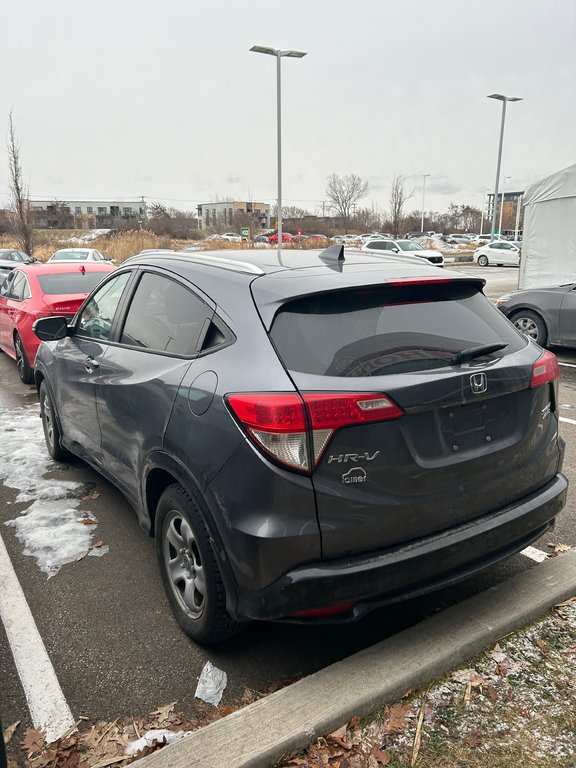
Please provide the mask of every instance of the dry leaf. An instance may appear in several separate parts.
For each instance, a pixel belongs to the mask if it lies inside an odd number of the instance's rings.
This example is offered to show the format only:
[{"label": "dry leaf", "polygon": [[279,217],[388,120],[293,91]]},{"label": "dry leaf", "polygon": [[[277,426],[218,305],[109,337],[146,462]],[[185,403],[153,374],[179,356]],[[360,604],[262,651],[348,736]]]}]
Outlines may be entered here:
[{"label": "dry leaf", "polygon": [[94,543],[91,547],[91,549],[96,549],[101,547],[104,545],[104,541],[102,540],[98,540],[98,541]]},{"label": "dry leaf", "polygon": [[43,730],[31,728],[27,728],[21,743],[22,748],[27,752],[29,757],[33,754],[42,750],[45,746],[45,734]]},{"label": "dry leaf", "polygon": [[389,764],[391,759],[390,755],[386,752],[381,751],[380,747],[374,746],[371,751],[371,755],[377,760],[380,765],[385,766]]},{"label": "dry leaf", "polygon": [[3,736],[5,744],[8,744],[12,738],[16,729],[22,720],[19,720],[14,723],[10,725],[5,729],[4,728]]},{"label": "dry leaf", "polygon": [[95,525],[97,524],[96,520],[93,519],[88,517],[83,517],[85,518],[80,518],[79,521],[84,525]]},{"label": "dry leaf", "polygon": [[100,493],[95,490],[92,491],[92,492],[87,495],[82,497],[82,501],[94,500],[100,497]]},{"label": "dry leaf", "polygon": [[346,724],[327,736],[328,739],[336,743],[348,751],[350,749],[350,745],[346,739],[348,727]]},{"label": "dry leaf", "polygon": [[468,747],[473,748],[478,747],[481,742],[480,736],[477,732],[473,732],[463,738],[463,741]]},{"label": "dry leaf", "polygon": [[547,654],[549,651],[549,647],[547,643],[543,640],[539,639],[536,639],[536,644],[542,652],[543,654]]},{"label": "dry leaf", "polygon": [[395,704],[389,708],[388,712],[387,727],[387,733],[393,733],[400,732],[404,730],[406,726],[406,716],[411,711],[412,707],[410,703],[405,704]]},{"label": "dry leaf", "polygon": [[151,716],[157,717],[159,723],[161,723],[168,718],[168,717],[173,711],[177,702],[178,701],[174,701],[170,703],[151,712]]},{"label": "dry leaf", "polygon": [[498,699],[498,693],[494,686],[489,686],[487,689],[487,694],[489,698],[493,701],[499,700]]}]

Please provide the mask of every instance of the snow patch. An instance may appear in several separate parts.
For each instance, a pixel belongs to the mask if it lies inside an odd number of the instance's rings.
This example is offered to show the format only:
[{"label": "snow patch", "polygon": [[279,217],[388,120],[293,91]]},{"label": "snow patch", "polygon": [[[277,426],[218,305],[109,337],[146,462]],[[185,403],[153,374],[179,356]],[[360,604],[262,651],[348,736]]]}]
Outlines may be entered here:
[{"label": "snow patch", "polygon": [[16,535],[23,545],[23,554],[36,558],[39,567],[49,578],[55,575],[62,566],[75,561],[90,553],[98,557],[108,552],[108,547],[90,548],[95,525],[85,525],[78,513],[80,499],[86,492],[86,485],[73,481],[48,479],[43,477],[54,464],[47,454],[37,403],[24,408],[1,411],[0,416],[0,479],[5,486],[18,491],[16,502],[33,502],[18,517],[5,523],[15,529]]}]

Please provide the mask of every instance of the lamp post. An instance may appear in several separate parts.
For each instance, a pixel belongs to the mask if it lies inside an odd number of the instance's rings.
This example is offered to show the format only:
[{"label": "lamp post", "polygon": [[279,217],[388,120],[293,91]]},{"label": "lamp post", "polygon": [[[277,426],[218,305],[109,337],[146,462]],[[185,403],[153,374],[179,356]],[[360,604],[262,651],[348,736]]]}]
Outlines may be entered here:
[{"label": "lamp post", "polygon": [[500,173],[502,152],[507,102],[515,102],[523,99],[519,97],[510,97],[500,94],[492,94],[487,97],[502,101],[502,112],[500,133],[498,154],[496,176],[493,204],[491,231],[491,239],[494,239],[496,224],[497,213],[498,193]]},{"label": "lamp post", "polygon": [[483,233],[483,228],[484,216],[486,212],[487,206],[487,200],[489,192],[489,190],[487,190],[484,194],[483,199],[483,203],[481,212],[480,233],[478,234],[482,235]]},{"label": "lamp post", "polygon": [[505,176],[503,179],[503,186],[500,205],[499,220],[499,231],[500,237],[502,234],[502,228],[503,212],[505,199],[505,195],[506,181],[512,178],[511,176]]},{"label": "lamp post", "polygon": [[424,230],[425,203],[426,178],[432,174],[422,174],[423,181],[422,200],[422,204],[421,227],[421,232],[425,231]]},{"label": "lamp post", "polygon": [[294,50],[282,50],[269,47],[259,46],[253,46],[249,51],[275,56],[277,61],[277,185],[278,225],[277,229],[278,239],[278,254],[280,257],[282,246],[282,190],[281,135],[281,59],[285,57],[294,58],[302,58],[308,53]]}]

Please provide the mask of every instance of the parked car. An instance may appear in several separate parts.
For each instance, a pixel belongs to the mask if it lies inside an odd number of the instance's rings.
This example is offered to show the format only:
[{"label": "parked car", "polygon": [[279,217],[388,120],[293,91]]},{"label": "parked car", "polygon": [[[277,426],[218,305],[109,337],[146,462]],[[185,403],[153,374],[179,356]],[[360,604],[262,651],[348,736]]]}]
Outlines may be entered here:
[{"label": "parked car", "polygon": [[254,235],[253,242],[256,243],[269,243],[269,236],[264,234],[259,234],[255,236]]},{"label": "parked car", "polygon": [[357,239],[357,235],[347,234],[342,235],[337,235],[331,238],[332,242],[348,245],[355,243]]},{"label": "parked car", "polygon": [[517,242],[499,241],[493,241],[477,249],[474,254],[474,258],[478,265],[484,267],[491,264],[501,266],[507,265],[515,266],[519,266],[521,255],[521,243]]},{"label": "parked car", "polygon": [[426,261],[432,265],[442,267],[444,263],[444,259],[443,255],[440,251],[433,249],[425,249],[411,240],[383,240],[370,241],[361,248],[362,251],[378,253],[395,254],[401,256],[412,257],[416,257]]},{"label": "parked car", "polygon": [[52,254],[48,260],[48,262],[62,261],[79,261],[105,263],[111,263],[111,259],[109,259],[96,249],[86,248],[69,248],[67,249],[61,249]]},{"label": "parked car", "polygon": [[[433,237],[436,233],[433,231],[410,231],[405,235],[405,239],[424,238]],[[391,238],[393,236],[389,235],[387,236]]]},{"label": "parked car", "polygon": [[576,347],[576,282],[559,286],[525,289],[500,297],[497,302],[497,306],[520,331],[543,347],[554,345]]},{"label": "parked car", "polygon": [[[282,231],[282,243],[291,242],[294,236],[290,233]],[[276,232],[269,235],[268,238],[269,243],[278,244],[278,233]]]},{"label": "parked car", "polygon": [[180,626],[195,640],[208,644],[232,635],[243,621],[331,622],[356,620],[376,607],[458,581],[526,547],[549,528],[565,502],[567,480],[560,474],[564,446],[558,435],[557,359],[517,332],[482,294],[483,280],[455,272],[440,272],[424,262],[406,263],[334,246],[323,251],[295,251],[287,266],[258,250],[193,254],[151,254],[127,260],[94,291],[71,322],[55,317],[38,319],[34,330],[44,342],[37,355],[35,374],[48,453],[58,461],[73,451],[112,481],[133,504],[145,529],[154,537],[165,592]]},{"label": "parked car", "polygon": [[0,249],[0,283],[9,271],[23,264],[32,263],[36,262],[38,260],[21,251],[12,249]]},{"label": "parked car", "polygon": [[445,242],[449,244],[468,244],[472,242],[471,238],[467,235],[459,234],[451,234],[444,238]]},{"label": "parked car", "polygon": [[38,318],[55,314],[71,319],[86,297],[105,275],[114,270],[114,266],[106,263],[96,264],[88,262],[78,265],[69,263],[51,262],[23,265],[11,271],[0,289],[0,348],[16,361],[18,372],[23,383],[32,383],[34,361],[39,344],[39,340],[32,330],[33,324]]}]

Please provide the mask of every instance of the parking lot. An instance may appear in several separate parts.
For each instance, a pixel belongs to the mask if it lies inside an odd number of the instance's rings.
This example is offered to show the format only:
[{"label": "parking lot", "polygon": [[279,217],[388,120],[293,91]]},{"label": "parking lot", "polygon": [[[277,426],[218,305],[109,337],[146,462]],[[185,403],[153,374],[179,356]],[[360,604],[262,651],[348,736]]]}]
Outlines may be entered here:
[{"label": "parking lot", "polygon": [[[250,625],[240,636],[209,651],[192,643],[175,624],[162,589],[153,541],[140,529],[134,512],[115,488],[79,460],[64,466],[49,461],[45,452],[36,391],[20,382],[13,361],[0,354],[0,478],[0,534],[73,719],[111,720],[124,715],[139,716],[175,700],[182,711],[192,717],[196,707],[194,696],[198,675],[207,659],[226,672],[229,680],[222,703],[231,705],[248,691],[263,692],[308,674],[415,623],[437,611],[529,567],[559,544],[576,546],[576,511],[572,494],[555,530],[536,543],[528,554],[519,555],[458,586],[407,603],[379,610],[356,625],[315,627],[275,624]],[[49,543],[61,535],[48,521],[40,530],[40,540],[19,536],[11,522],[31,513],[31,506],[39,503],[85,521],[91,548],[89,554],[60,566],[41,559]],[[40,678],[28,687],[21,682],[24,667],[33,672],[40,659],[30,656],[20,659],[18,670],[2,627],[0,634],[0,663],[3,671],[1,713],[4,724],[20,720],[30,726],[27,701],[45,694],[45,681]],[[557,349],[561,370],[561,432],[566,442],[565,474],[576,482],[576,351]],[[486,294],[492,299],[517,287],[518,269],[456,265],[487,280]]]}]

